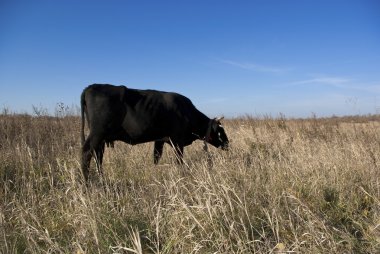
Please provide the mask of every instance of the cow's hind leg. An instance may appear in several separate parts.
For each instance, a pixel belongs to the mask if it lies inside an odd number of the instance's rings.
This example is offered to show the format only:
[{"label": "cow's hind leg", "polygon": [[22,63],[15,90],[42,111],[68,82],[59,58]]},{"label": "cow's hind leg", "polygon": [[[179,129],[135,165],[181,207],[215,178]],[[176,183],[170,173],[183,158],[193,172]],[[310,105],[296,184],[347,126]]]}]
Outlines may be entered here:
[{"label": "cow's hind leg", "polygon": [[159,161],[162,155],[164,143],[163,141],[155,141],[154,146],[154,164],[158,164]]},{"label": "cow's hind leg", "polygon": [[[87,182],[89,177],[89,172],[90,162],[93,155],[97,160],[97,164],[99,164],[97,152],[102,147],[102,143],[104,147],[104,141],[98,136],[92,135],[90,134],[87,138],[83,146],[82,151],[82,170],[85,181]],[[104,157],[102,153],[101,158]]]},{"label": "cow's hind leg", "polygon": [[92,138],[88,137],[85,142],[82,149],[82,159],[81,163],[82,171],[84,178],[87,183],[89,175],[89,170],[90,162],[92,157],[92,153],[90,143],[91,143],[91,139]]}]

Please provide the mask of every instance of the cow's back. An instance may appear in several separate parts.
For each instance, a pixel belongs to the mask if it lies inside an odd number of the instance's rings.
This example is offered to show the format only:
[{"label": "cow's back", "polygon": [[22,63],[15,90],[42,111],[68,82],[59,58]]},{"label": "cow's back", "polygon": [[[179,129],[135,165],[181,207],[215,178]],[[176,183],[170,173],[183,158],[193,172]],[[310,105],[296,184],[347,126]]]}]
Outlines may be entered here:
[{"label": "cow's back", "polygon": [[173,139],[182,139],[186,136],[191,135],[192,125],[196,122],[199,112],[187,97],[176,93],[150,90],[127,89],[126,96],[127,112],[124,126],[127,131],[132,137],[141,142],[144,140],[151,139],[155,140],[169,137]]}]

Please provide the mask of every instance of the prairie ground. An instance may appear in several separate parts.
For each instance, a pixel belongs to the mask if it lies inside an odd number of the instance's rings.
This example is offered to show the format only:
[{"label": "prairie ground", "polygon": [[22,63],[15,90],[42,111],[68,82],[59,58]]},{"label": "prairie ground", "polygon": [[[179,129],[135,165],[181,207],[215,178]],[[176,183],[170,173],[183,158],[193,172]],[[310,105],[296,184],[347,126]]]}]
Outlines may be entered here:
[{"label": "prairie ground", "polygon": [[0,253],[294,253],[380,253],[380,116],[370,116],[318,119],[255,118],[248,117],[226,120],[224,124],[232,144],[228,153],[209,146],[209,155],[203,151],[203,143],[199,141],[185,148],[185,166],[177,165],[172,149],[165,145],[163,158],[157,167],[153,163],[153,143],[132,146],[118,142],[114,148],[106,148],[103,179],[97,172],[93,161],[91,168],[91,181],[88,187],[82,183],[80,168],[80,117],[37,117],[3,114],[0,119]]}]

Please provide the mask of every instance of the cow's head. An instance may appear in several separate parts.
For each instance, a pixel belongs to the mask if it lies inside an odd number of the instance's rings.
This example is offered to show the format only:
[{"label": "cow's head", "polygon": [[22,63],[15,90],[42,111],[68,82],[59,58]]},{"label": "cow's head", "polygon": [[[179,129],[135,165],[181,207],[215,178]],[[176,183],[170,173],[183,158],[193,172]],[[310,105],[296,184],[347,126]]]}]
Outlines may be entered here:
[{"label": "cow's head", "polygon": [[228,149],[229,141],[226,134],[224,129],[220,121],[224,118],[222,117],[218,118],[215,118],[211,120],[209,128],[209,133],[206,138],[207,138],[207,142],[214,146],[218,148],[223,148],[221,149],[226,150]]}]

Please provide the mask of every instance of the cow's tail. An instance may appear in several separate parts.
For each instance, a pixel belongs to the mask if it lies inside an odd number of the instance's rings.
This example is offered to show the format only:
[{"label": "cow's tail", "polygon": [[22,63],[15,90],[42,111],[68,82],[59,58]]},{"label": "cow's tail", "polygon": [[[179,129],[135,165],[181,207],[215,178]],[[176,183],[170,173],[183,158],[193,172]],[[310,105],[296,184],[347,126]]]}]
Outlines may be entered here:
[{"label": "cow's tail", "polygon": [[83,93],[81,95],[81,143],[83,148],[85,141],[84,126],[85,128],[85,109],[86,105],[85,100],[85,91],[83,91]]}]

